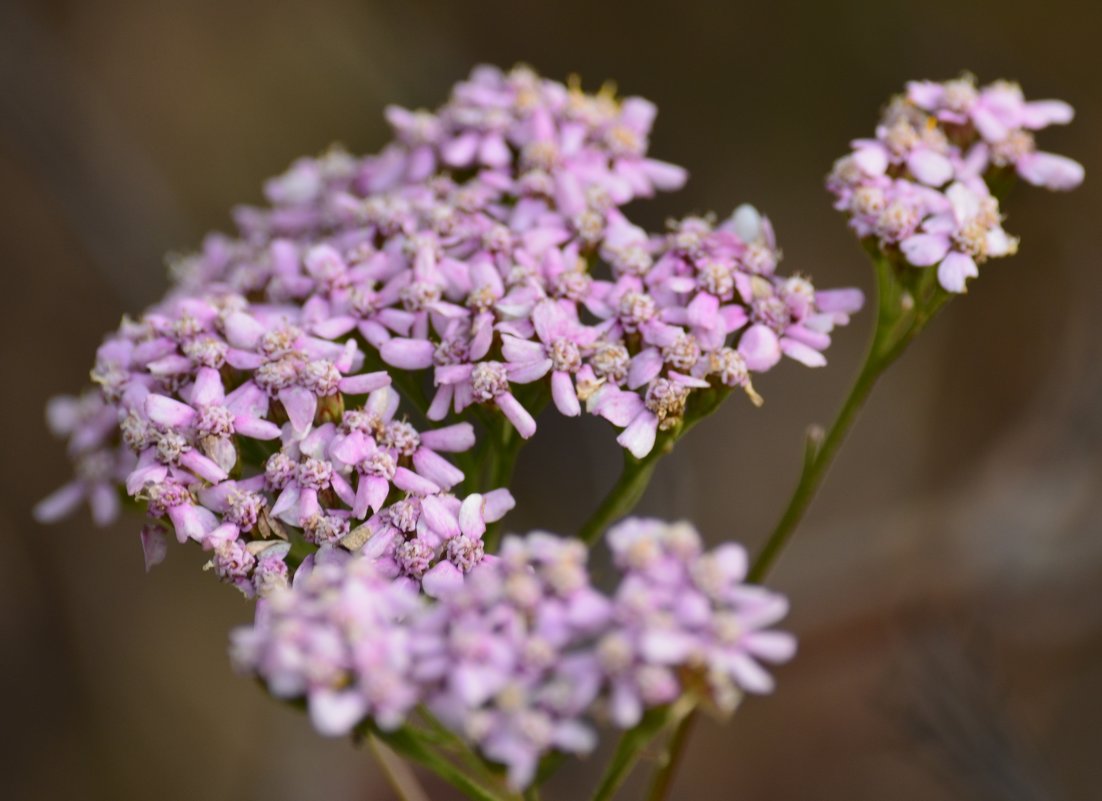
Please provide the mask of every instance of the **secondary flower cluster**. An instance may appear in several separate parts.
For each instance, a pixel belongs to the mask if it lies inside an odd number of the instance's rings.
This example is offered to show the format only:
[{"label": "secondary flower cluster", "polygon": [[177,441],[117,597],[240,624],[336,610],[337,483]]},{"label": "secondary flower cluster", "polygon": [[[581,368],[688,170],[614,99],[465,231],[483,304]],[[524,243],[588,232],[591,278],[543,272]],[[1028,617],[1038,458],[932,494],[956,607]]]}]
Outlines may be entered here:
[{"label": "secondary flower cluster", "polygon": [[[683,185],[684,170],[646,156],[654,106],[641,98],[615,99],[608,91],[590,95],[523,70],[476,69],[438,112],[387,109],[396,139],[378,155],[357,159],[339,151],[299,161],[265,187],[271,207],[238,210],[238,237],[210,236],[200,253],[172,261],[175,284],[165,300],[121,325],[98,350],[92,378],[99,392],[51,406],[52,428],[68,440],[79,478],[39,505],[38,517],[52,521],[87,497],[99,523],[114,517],[116,485],[146,504],[154,522],[142,533],[148,564],[163,558],[164,525],[211,550],[214,572],[249,593],[281,582],[287,542],[303,540],[315,547],[340,541],[384,550],[398,574],[440,586],[481,559],[480,529],[511,505],[506,492],[457,500],[451,491],[478,483],[448,459],[476,446],[476,428],[510,423],[523,438],[535,432],[535,412],[548,398],[565,415],[599,414],[624,430],[618,440],[638,458],[650,452],[658,432],[678,425],[695,390],[741,386],[755,399],[750,373],[768,370],[785,355],[811,366],[822,365],[831,330],[862,305],[857,290],[817,291],[806,278],[777,273],[779,254],[769,221],[745,205],[723,224],[692,216],[653,236],[631,223],[621,209],[630,200]],[[413,427],[402,412],[449,424],[441,428]]]},{"label": "secondary flower cluster", "polygon": [[795,653],[792,636],[767,629],[783,617],[788,608],[784,598],[746,583],[746,554],[734,544],[707,551],[689,524],[630,519],[610,530],[609,541],[621,582],[611,596],[590,586],[585,545],[541,532],[505,539],[499,557],[483,560],[469,578],[434,603],[426,602],[409,586],[389,581],[370,560],[327,548],[300,569],[293,588],[275,593],[259,606],[255,625],[235,631],[232,650],[238,670],[261,677],[275,696],[306,699],[316,728],[329,735],[345,734],[369,717],[382,729],[398,728],[419,703],[477,746],[486,757],[507,767],[510,784],[519,788],[531,782],[541,757],[553,750],[583,754],[596,745],[595,721],[605,719],[623,729],[635,725],[645,709],[668,704],[692,688],[725,711],[733,709],[741,691],[769,692],[773,682],[758,662],[783,663]]},{"label": "secondary flower cluster", "polygon": [[937,278],[945,290],[960,293],[986,259],[1014,254],[1019,241],[1004,231],[999,203],[989,187],[1005,173],[1013,172],[1029,183],[1055,190],[1071,190],[1084,180],[1083,167],[1069,158],[1036,150],[1033,131],[1072,121],[1073,109],[1063,101],[1026,101],[1018,84],[1000,81],[978,88],[970,75],[942,83],[923,81],[909,83],[905,94],[894,98],[885,109],[874,139],[855,139],[852,152],[836,162],[826,184],[836,198],[835,207],[850,215],[850,224],[860,237],[875,241],[882,251],[899,254],[904,262],[916,267],[938,266]]}]

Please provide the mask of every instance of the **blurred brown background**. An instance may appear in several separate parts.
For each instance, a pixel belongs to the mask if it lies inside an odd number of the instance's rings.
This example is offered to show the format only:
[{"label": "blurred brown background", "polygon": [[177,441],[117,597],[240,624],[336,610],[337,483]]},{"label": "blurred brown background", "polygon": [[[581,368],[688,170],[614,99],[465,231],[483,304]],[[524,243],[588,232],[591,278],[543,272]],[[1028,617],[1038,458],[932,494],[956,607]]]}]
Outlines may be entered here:
[{"label": "blurred brown background", "polygon": [[[909,78],[949,78],[967,67],[983,79],[1018,78],[1030,97],[1065,97],[1080,113],[1073,127],[1044,134],[1042,145],[1085,162],[1089,180],[1070,197],[1023,188],[1010,199],[1008,228],[1023,238],[1020,256],[988,265],[968,296],[954,303],[880,387],[772,584],[791,595],[801,651],[772,699],[749,701],[728,726],[702,725],[674,797],[697,800],[1096,799],[1102,774],[1102,308],[1101,11],[1072,1],[783,3],[405,2],[205,0],[3,0],[0,4],[0,317],[4,446],[0,464],[1,799],[390,799],[367,753],[316,737],[302,716],[277,705],[227,669],[226,631],[250,617],[250,606],[198,570],[201,554],[177,547],[151,576],[143,574],[135,518],[98,532],[85,517],[49,530],[30,521],[31,504],[68,478],[61,447],[48,440],[40,411],[46,396],[82,387],[101,334],[164,291],[163,253],[194,246],[207,228],[226,228],[232,204],[258,200],[261,180],[336,140],[361,153],[384,143],[383,105],[435,106],[474,63],[527,61],[552,78],[578,72],[592,89],[608,77],[661,107],[652,152],[691,168],[689,188],[638,209],[638,219],[656,226],[668,215],[753,202],[773,216],[789,270],[806,271],[823,285],[869,284],[871,272],[820,183],[850,138],[870,132],[880,103]],[[784,366],[762,380],[763,410],[736,399],[664,464],[643,507],[649,512],[693,518],[710,538],[760,544],[794,482],[804,426],[830,420],[857,365],[871,320],[865,314],[838,336],[826,371]],[[619,456],[606,427],[548,417],[521,461],[512,527],[570,530],[611,481]],[[593,758],[559,782],[560,798],[580,798],[599,761]]]}]

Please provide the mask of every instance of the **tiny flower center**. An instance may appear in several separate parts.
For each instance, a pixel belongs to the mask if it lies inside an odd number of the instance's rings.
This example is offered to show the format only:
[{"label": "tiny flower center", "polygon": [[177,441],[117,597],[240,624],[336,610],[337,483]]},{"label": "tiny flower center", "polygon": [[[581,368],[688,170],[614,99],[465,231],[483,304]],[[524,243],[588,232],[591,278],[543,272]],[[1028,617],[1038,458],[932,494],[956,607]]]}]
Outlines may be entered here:
[{"label": "tiny flower center", "polygon": [[393,478],[396,470],[396,464],[394,459],[388,452],[381,450],[375,450],[360,463],[359,468],[363,474],[381,477],[389,481]]},{"label": "tiny flower center", "polygon": [[304,387],[310,390],[320,397],[332,396],[338,392],[341,374],[337,367],[330,361],[323,359],[319,359],[310,362],[302,369],[300,379]]},{"label": "tiny flower center", "polygon": [[333,468],[328,462],[309,456],[298,465],[296,478],[299,485],[307,489],[322,490],[329,486],[333,472]]},{"label": "tiny flower center", "polygon": [[553,364],[553,370],[574,373],[581,367],[581,357],[577,344],[566,338],[561,337],[553,340],[548,350]]},{"label": "tiny flower center", "polygon": [[234,434],[234,415],[227,407],[219,405],[199,407],[196,419],[195,426],[197,432],[201,436],[230,437]]},{"label": "tiny flower center", "polygon": [[658,417],[660,429],[665,430],[671,427],[680,420],[684,413],[686,404],[689,394],[689,389],[683,385],[664,378],[658,378],[651,383],[646,392],[645,401],[645,406]]},{"label": "tiny flower center", "polygon": [[679,333],[673,343],[662,348],[662,356],[665,363],[682,372],[688,372],[693,369],[701,357],[701,349],[695,338],[691,334]]},{"label": "tiny flower center", "polygon": [[491,401],[498,396],[509,392],[508,376],[505,365],[498,362],[480,362],[474,366],[471,374],[472,394],[475,402],[486,402]]},{"label": "tiny flower center", "polygon": [[649,295],[639,292],[627,292],[621,297],[619,305],[619,314],[620,320],[626,330],[631,331],[637,330],[639,326],[654,318],[657,313],[657,306],[654,300]]},{"label": "tiny flower center", "polygon": [[186,451],[190,450],[190,446],[186,438],[178,432],[171,431],[158,434],[156,447],[159,460],[164,464],[175,465]]}]

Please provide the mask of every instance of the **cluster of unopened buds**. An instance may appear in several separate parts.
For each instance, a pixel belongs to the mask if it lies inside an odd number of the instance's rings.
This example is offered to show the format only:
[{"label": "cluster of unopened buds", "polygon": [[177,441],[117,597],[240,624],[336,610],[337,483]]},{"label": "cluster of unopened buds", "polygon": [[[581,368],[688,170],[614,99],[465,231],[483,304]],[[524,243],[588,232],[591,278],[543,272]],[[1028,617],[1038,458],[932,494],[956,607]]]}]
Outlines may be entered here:
[{"label": "cluster of unopened buds", "polygon": [[[237,237],[210,235],[199,253],[170,260],[173,286],[163,301],[121,325],[98,349],[88,392],[49,403],[48,425],[66,439],[77,477],[37,506],[39,520],[55,521],[86,501],[98,525],[114,521],[125,497],[145,505],[149,521],[140,534],[147,568],[164,559],[170,535],[208,550],[212,572],[257,601],[256,622],[233,636],[234,664],[262,679],[275,697],[304,701],[317,728],[327,734],[399,731],[414,715],[430,716],[505,770],[511,788],[528,786],[548,753],[591,751],[600,722],[627,730],[681,698],[729,713],[743,692],[769,692],[773,682],[760,663],[785,662],[795,650],[790,635],[767,630],[786,613],[786,601],[749,581],[745,552],[733,544],[706,551],[692,526],[628,518],[606,534],[619,582],[610,593],[597,589],[587,569],[588,542],[541,533],[498,540],[498,524],[515,504],[508,487],[513,458],[548,403],[566,417],[595,414],[618,428],[627,477],[636,476],[734,388],[761,404],[753,379],[787,357],[810,367],[823,366],[832,331],[864,305],[857,289],[818,290],[806,276],[778,272],[780,253],[769,220],[745,204],[725,219],[691,216],[651,234],[627,219],[626,204],[684,184],[684,170],[646,155],[654,105],[543,79],[530,70],[479,67],[436,112],[387,109],[395,140],[376,155],[358,159],[338,150],[300,161],[265,186],[269,207],[237,210]],[[979,89],[966,79],[943,84],[915,83],[890,105],[874,140],[859,140],[828,182],[856,231],[900,264],[933,265],[944,289],[960,292],[980,261],[1015,250],[986,181],[1011,168],[1030,182],[1068,189],[1083,178],[1078,164],[1034,149],[1031,131],[1072,117],[1061,102],[1027,103],[1009,83]],[[630,482],[615,500],[637,499],[641,489]]]},{"label": "cluster of unopened buds", "polygon": [[1026,101],[1019,85],[1003,81],[979,88],[970,75],[942,83],[922,81],[908,83],[905,94],[893,98],[884,110],[875,138],[854,140],[852,153],[838,160],[826,184],[836,198],[836,208],[846,212],[856,233],[915,268],[937,266],[937,280],[947,292],[964,293],[968,279],[978,276],[978,266],[988,259],[1011,255],[1017,250],[1018,240],[1003,229],[999,200],[991,191],[1011,172],[1029,183],[1055,190],[1069,190],[1082,183],[1084,167],[1069,158],[1036,150],[1034,132],[1053,125],[1072,121],[1073,109],[1061,100]]}]

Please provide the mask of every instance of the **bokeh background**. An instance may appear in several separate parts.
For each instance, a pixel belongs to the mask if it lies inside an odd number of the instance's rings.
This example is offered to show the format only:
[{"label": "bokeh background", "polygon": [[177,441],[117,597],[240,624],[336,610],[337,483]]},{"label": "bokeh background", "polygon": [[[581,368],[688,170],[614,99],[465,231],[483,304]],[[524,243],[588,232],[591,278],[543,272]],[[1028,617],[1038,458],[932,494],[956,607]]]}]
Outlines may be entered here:
[{"label": "bokeh background", "polygon": [[[777,695],[748,701],[728,725],[702,724],[673,796],[696,801],[1096,799],[1102,775],[1102,261],[1102,11],[1070,0],[878,2],[472,2],[316,0],[2,0],[0,6],[0,413],[4,432],[0,472],[0,799],[389,799],[368,754],[315,736],[303,716],[273,703],[227,668],[226,631],[250,618],[250,605],[199,571],[203,555],[183,548],[145,576],[134,518],[99,532],[83,517],[49,530],[31,522],[30,506],[68,477],[62,449],[47,438],[41,408],[48,395],[82,387],[101,334],[157,297],[166,286],[163,253],[193,247],[208,228],[227,228],[233,204],[259,201],[261,180],[336,140],[365,153],[384,143],[383,105],[434,106],[474,63],[529,63],[554,78],[579,73],[589,89],[610,78],[661,107],[651,152],[692,170],[686,190],[636,208],[637,219],[658,226],[666,216],[753,202],[773,217],[789,269],[808,273],[823,285],[870,285],[871,270],[820,184],[849,139],[871,131],[880,102],[910,78],[950,78],[967,67],[983,79],[1018,78],[1030,96],[1067,98],[1080,112],[1074,126],[1045,133],[1042,144],[1085,162],[1089,179],[1070,197],[1022,188],[1010,199],[1008,227],[1023,238],[1020,256],[987,265],[967,297],[954,301],[878,389],[772,584],[791,596],[801,655],[780,671]],[[736,398],[664,462],[642,507],[647,512],[694,519],[710,539],[760,544],[794,483],[805,426],[829,421],[856,369],[871,321],[865,314],[837,337],[827,370],[780,367],[757,384],[768,400],[761,411]],[[613,480],[619,456],[607,429],[549,416],[521,460],[511,527],[570,531]],[[568,770],[557,798],[582,798],[600,759]],[[434,799],[453,797],[430,780]]]}]

